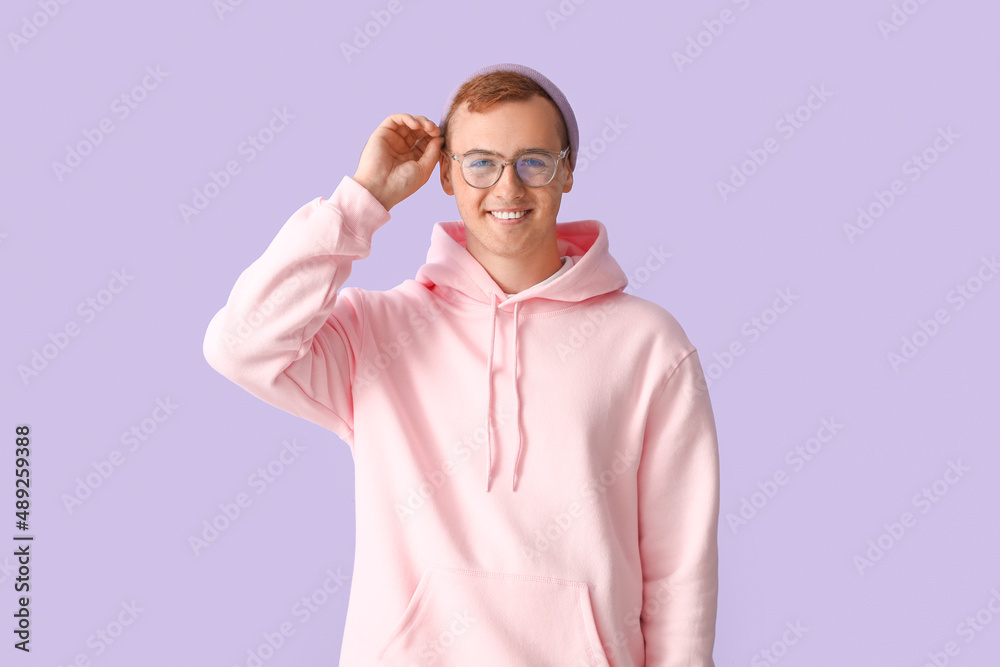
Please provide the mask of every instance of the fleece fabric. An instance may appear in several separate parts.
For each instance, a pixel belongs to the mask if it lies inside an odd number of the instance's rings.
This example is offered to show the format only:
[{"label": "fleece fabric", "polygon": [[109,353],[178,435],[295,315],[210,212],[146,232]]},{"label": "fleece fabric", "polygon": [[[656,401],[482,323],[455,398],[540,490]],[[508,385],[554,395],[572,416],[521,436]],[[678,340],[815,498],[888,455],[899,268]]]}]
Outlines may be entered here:
[{"label": "fleece fabric", "polygon": [[258,259],[238,277],[226,304],[208,323],[203,354],[213,368],[260,399],[327,428],[349,446],[355,466],[356,550],[340,666],[415,665],[505,667],[520,666],[711,667],[717,608],[719,469],[716,425],[698,353],[675,318],[664,307],[625,292],[628,278],[609,252],[607,229],[597,220],[557,223],[559,255],[571,258],[558,275],[508,297],[466,248],[462,221],[434,223],[426,261],[413,278],[383,292],[345,286],[354,262],[369,257],[375,234],[391,217],[365,187],[345,176],[329,199],[318,197],[295,212]]},{"label": "fleece fabric", "polygon": [[[558,270],[550,276],[539,282],[538,285],[544,284],[552,280],[562,274],[572,266],[572,257],[566,256],[561,257],[562,265],[559,270]],[[514,295],[509,293],[505,293],[506,298]]]}]

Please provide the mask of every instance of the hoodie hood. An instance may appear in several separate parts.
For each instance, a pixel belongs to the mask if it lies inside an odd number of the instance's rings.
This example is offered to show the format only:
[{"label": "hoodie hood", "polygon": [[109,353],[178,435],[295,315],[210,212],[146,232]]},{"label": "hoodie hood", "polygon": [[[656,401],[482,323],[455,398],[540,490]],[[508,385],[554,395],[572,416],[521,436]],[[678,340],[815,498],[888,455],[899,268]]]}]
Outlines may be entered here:
[{"label": "hoodie hood", "polygon": [[624,290],[628,283],[626,275],[610,253],[606,227],[596,219],[556,224],[558,252],[560,256],[568,256],[572,265],[555,279],[531,287],[508,297],[480,263],[468,251],[466,245],[466,229],[463,222],[439,222],[434,225],[426,262],[418,271],[415,280],[429,289],[436,287],[457,292],[483,305],[484,318],[489,315],[488,332],[484,325],[484,334],[489,349],[485,373],[487,385],[486,425],[487,441],[486,490],[489,491],[492,477],[492,409],[493,363],[497,311],[502,308],[512,312],[514,320],[513,351],[513,384],[518,445],[512,478],[512,489],[516,491],[522,440],[517,364],[518,314],[525,308],[532,312],[558,310],[592,297]]}]

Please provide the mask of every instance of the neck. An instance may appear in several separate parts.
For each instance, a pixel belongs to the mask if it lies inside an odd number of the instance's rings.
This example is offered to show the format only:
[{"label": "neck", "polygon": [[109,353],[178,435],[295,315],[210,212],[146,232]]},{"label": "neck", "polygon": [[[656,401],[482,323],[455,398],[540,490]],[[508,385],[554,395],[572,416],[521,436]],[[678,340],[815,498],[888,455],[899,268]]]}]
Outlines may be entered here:
[{"label": "neck", "polygon": [[470,251],[505,294],[514,294],[529,288],[556,273],[562,267],[562,261],[555,243],[532,255],[525,257],[507,257],[490,254],[478,256],[474,249]]}]

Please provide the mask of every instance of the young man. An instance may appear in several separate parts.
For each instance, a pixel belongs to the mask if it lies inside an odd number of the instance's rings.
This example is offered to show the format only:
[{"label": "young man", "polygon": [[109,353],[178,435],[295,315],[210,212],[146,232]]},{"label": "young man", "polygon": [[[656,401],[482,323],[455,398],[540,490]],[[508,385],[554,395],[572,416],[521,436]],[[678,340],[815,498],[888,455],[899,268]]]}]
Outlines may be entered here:
[{"label": "young man", "polygon": [[[356,556],[340,664],[358,667],[377,665],[510,666],[712,666],[717,602],[718,445],[714,418],[697,352],[676,320],[663,307],[623,292],[628,279],[609,253],[606,227],[596,220],[556,223],[561,197],[571,189],[579,136],[574,114],[562,92],[539,72],[520,65],[504,64],[478,70],[452,94],[439,127],[421,115],[391,114],[370,136],[353,179],[345,176],[328,201],[318,197],[295,212],[262,255],[239,277],[227,303],[209,323],[203,351],[211,366],[262,400],[330,429],[351,447],[356,472]],[[344,286],[354,262],[370,255],[373,234],[390,220],[389,210],[425,184],[439,161],[443,191],[455,198],[462,221],[435,223],[427,259],[414,278],[384,292]]]}]

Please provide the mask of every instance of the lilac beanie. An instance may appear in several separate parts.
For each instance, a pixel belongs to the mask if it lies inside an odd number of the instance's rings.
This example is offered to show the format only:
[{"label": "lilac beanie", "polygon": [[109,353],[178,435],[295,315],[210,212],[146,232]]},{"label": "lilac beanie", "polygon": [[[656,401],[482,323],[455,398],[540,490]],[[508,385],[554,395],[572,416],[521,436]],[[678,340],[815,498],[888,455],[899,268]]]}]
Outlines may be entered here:
[{"label": "lilac beanie", "polygon": [[526,76],[540,85],[550,96],[561,113],[566,127],[571,150],[569,155],[571,168],[575,169],[579,139],[578,126],[575,115],[566,97],[558,87],[542,74],[532,68],[519,64],[505,63],[484,67],[474,72],[457,86],[449,96],[444,108],[440,122],[439,127],[443,125],[450,112],[455,96],[460,88],[468,81],[482,75],[498,71],[512,71]]}]

